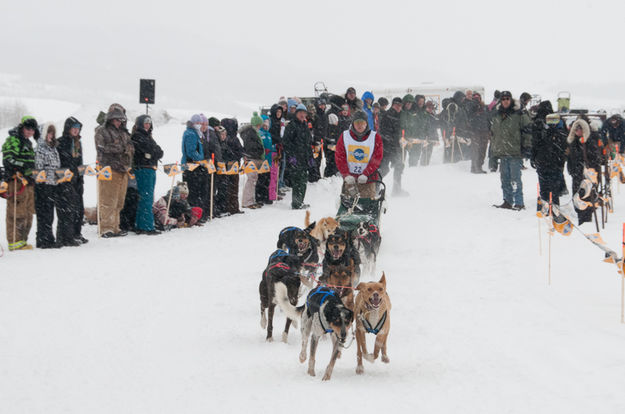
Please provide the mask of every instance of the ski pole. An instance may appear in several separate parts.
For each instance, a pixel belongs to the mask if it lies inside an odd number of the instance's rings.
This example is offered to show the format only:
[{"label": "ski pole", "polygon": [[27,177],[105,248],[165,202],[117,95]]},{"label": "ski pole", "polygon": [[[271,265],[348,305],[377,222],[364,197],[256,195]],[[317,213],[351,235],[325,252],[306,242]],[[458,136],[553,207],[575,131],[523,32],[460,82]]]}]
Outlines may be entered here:
[{"label": "ski pole", "polygon": [[100,194],[100,182],[99,173],[100,173],[98,160],[97,162],[96,160],[96,178],[97,184],[96,182],[97,204],[96,208],[97,210],[97,228],[98,236],[100,239],[101,235],[101,215]]},{"label": "ski pole", "polygon": [[401,142],[402,154],[402,164],[405,165],[405,130],[402,129],[402,138]]},{"label": "ski pole", "polygon": [[454,151],[455,153],[456,137],[456,131],[455,127],[453,127],[451,141],[452,145],[451,158],[451,163],[453,163],[455,162]]}]

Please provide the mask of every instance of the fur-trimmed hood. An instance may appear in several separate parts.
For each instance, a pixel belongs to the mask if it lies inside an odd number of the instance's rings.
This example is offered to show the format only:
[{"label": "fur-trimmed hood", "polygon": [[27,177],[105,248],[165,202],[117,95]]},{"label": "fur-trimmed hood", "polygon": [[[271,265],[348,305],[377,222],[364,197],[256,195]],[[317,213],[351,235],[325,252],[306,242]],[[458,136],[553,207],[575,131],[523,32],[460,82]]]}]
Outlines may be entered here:
[{"label": "fur-trimmed hood", "polygon": [[581,126],[583,133],[583,137],[587,140],[590,136],[591,131],[589,125],[586,121],[582,119],[577,119],[579,120],[574,121],[571,126],[569,134],[567,138],[567,143],[570,144],[574,142],[577,138],[575,132],[578,126]]}]

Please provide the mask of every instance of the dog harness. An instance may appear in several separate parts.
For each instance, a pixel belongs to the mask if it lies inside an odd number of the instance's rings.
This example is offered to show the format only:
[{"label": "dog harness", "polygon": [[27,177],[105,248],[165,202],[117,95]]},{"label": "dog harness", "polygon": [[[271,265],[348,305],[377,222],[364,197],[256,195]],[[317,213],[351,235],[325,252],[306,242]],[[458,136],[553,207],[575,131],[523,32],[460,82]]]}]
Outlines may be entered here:
[{"label": "dog harness", "polygon": [[277,258],[288,256],[289,256],[289,253],[283,250],[279,249],[280,250],[277,250],[270,256],[269,261],[270,262]]},{"label": "dog harness", "polygon": [[286,233],[292,231],[297,230],[301,230],[300,228],[293,226],[283,229],[280,233],[279,236],[281,236]]},{"label": "dog harness", "polygon": [[308,296],[306,304],[308,309],[312,308],[311,304],[310,299],[316,295],[323,295],[320,300],[318,305],[314,304],[318,307],[317,311],[319,319],[321,326],[325,333],[333,333],[333,330],[325,327],[321,318],[321,308],[324,302],[330,297],[336,297],[336,293],[334,290],[326,288],[323,286],[319,286],[311,291]]},{"label": "dog harness", "polygon": [[367,333],[371,333],[375,335],[377,335],[384,325],[386,321],[387,317],[387,311],[385,311],[381,318],[378,322],[374,329],[371,325],[370,322],[361,315],[359,317],[362,322],[364,327],[367,332]]}]

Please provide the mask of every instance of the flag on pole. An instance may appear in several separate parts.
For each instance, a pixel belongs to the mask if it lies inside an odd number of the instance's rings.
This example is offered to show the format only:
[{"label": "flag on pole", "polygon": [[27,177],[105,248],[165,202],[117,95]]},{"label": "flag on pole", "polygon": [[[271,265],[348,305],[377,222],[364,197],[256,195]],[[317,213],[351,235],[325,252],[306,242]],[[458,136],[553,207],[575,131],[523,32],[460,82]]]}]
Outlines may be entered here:
[{"label": "flag on pole", "polygon": [[206,167],[210,175],[216,172],[216,169],[213,160],[211,160],[207,162],[207,167]]},{"label": "flag on pole", "polygon": [[253,161],[249,161],[245,166],[243,170],[243,173],[246,174],[254,173],[258,173],[258,170]]},{"label": "flag on pole", "polygon": [[270,172],[270,168],[269,164],[267,160],[265,160],[261,165],[261,166],[258,172],[261,173],[266,173]]},{"label": "flag on pole", "polygon": [[97,175],[98,180],[111,181],[112,179],[112,171],[110,166],[106,166],[106,167],[101,168]]},{"label": "flag on pole", "polygon": [[40,170],[36,175],[35,182],[38,183],[45,183],[47,179],[47,176],[45,170]]},{"label": "flag on pole", "polygon": [[96,171],[92,166],[88,165],[84,170],[84,175],[87,176],[97,176],[97,172]]}]

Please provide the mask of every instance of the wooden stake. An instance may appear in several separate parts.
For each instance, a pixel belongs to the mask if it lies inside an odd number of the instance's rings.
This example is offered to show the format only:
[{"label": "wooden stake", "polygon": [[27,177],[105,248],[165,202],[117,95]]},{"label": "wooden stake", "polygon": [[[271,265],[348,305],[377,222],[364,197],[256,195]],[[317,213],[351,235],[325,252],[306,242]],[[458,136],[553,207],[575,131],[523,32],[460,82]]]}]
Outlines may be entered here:
[{"label": "wooden stake", "polygon": [[[171,203],[171,201],[173,193],[173,189],[175,182],[176,175],[175,170],[174,173],[172,175],[172,183],[170,188],[168,200],[166,213],[166,217],[169,217],[169,211]],[[177,163],[178,165],[177,161],[175,165],[177,168]]]},{"label": "wooden stake", "polygon": [[[539,252],[539,256],[542,256],[542,243],[541,224],[541,219],[542,218],[537,215],[538,225],[538,234],[539,246],[538,248]],[[539,185],[537,182],[537,206],[538,204],[538,200],[540,200],[540,192]],[[542,210],[542,206],[541,205],[541,210]],[[541,212],[542,215],[542,211]]]},{"label": "wooden stake", "polygon": [[[548,284],[551,285],[551,244],[553,235],[553,231],[550,231],[549,236],[549,247],[548,268]],[[553,220],[552,211],[552,194],[550,191],[549,206],[549,216],[551,220]]]},{"label": "wooden stake", "polygon": [[[211,193],[210,200],[210,219],[212,222],[213,216],[214,194],[214,178],[215,172],[211,173],[211,182],[210,189]],[[213,164],[214,166],[214,154],[215,153],[211,154]]]},{"label": "wooden stake", "polygon": [[625,271],[622,265],[625,265],[625,223],[623,223],[623,242],[622,246],[623,246],[622,254],[623,256],[621,264],[621,323],[625,323]]},{"label": "wooden stake", "polygon": [[16,240],[16,216],[17,196],[17,176],[14,177],[14,178],[13,199],[14,197],[13,210],[13,246],[15,246]]}]

